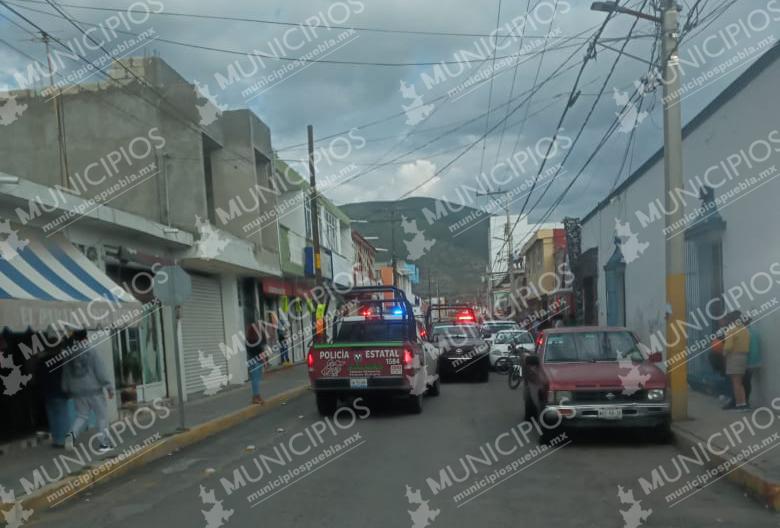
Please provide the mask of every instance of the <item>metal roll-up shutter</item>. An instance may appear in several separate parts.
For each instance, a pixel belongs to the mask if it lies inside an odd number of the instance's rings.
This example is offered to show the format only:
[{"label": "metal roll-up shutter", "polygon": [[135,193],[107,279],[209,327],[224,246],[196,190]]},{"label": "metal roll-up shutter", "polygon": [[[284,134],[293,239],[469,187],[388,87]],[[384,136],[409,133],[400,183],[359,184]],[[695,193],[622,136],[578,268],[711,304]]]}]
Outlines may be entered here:
[{"label": "metal roll-up shutter", "polygon": [[227,359],[220,349],[220,344],[224,343],[224,328],[220,282],[215,278],[192,274],[192,296],[182,307],[182,338],[185,387],[187,395],[199,393],[213,394],[226,384],[228,373]]}]

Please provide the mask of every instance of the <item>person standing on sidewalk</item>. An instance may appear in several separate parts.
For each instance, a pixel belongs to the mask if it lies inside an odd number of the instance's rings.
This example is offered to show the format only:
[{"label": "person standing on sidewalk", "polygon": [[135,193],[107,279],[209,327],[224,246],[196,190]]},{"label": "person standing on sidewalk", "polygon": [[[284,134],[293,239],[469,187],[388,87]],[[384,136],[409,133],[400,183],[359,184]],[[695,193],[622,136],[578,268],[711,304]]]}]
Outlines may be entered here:
[{"label": "person standing on sidewalk", "polygon": [[264,366],[267,365],[267,359],[265,353],[265,349],[267,345],[267,340],[265,331],[259,323],[253,323],[248,326],[246,334],[246,344],[247,362],[252,394],[252,403],[263,405],[264,401],[260,394],[260,387]]},{"label": "person standing on sidewalk", "polygon": [[87,331],[78,331],[74,335],[69,345],[71,355],[63,367],[62,380],[63,391],[74,399],[75,407],[77,416],[65,437],[65,448],[71,450],[77,437],[87,425],[91,411],[95,415],[99,441],[98,452],[103,453],[112,450],[108,438],[107,398],[112,400],[114,395],[112,382],[96,350],[87,344]]},{"label": "person standing on sidewalk", "polygon": [[[64,392],[62,381],[63,368],[55,363],[47,365],[49,361],[55,362],[58,354],[62,350],[64,343],[60,341],[57,345],[46,346],[44,354],[40,358],[38,366],[37,376],[41,384],[50,432],[52,440],[52,447],[61,448],[65,447],[65,437],[70,427],[70,416],[68,395]],[[46,343],[58,339],[47,336],[40,338]]]},{"label": "person standing on sidewalk", "polygon": [[287,340],[287,325],[284,318],[274,316],[277,323],[277,335],[279,347],[281,364],[287,366],[291,365],[289,357],[289,350]]},{"label": "person standing on sidewalk", "polygon": [[726,374],[731,378],[734,395],[734,410],[748,410],[745,389],[743,382],[743,378],[747,370],[747,361],[750,345],[750,334],[742,322],[740,312],[736,311],[729,314],[723,349],[726,359]]}]

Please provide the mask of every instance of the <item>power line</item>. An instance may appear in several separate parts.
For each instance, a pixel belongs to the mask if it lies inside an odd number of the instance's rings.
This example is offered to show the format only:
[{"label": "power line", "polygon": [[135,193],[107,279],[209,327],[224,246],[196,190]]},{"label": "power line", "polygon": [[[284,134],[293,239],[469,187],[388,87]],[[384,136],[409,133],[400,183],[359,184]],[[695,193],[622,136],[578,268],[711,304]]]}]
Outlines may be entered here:
[{"label": "power line", "polygon": [[[611,125],[585,163],[572,180],[548,209],[543,216],[541,222],[547,221],[552,212],[562,201],[565,196],[605,144],[609,138],[617,128],[620,117],[619,114],[613,121]],[[722,10],[714,17],[716,19],[723,15],[731,6],[731,4],[727,5],[726,1],[717,8]],[[632,100],[636,94],[640,92],[640,88],[637,87],[626,106],[632,104]],[[539,201],[538,199],[534,206],[538,205]],[[640,105],[641,108],[641,100]]]},{"label": "power line", "polygon": [[[166,102],[174,111],[167,110],[163,107],[148,99],[139,93],[132,93],[132,95],[143,101],[152,107],[157,108],[182,123],[187,127],[201,134],[209,134],[206,130],[197,125],[186,117],[181,117],[176,107],[169,102],[166,97],[129,69],[120,61],[115,61],[118,65],[124,69],[142,85],[147,88],[159,97],[160,102]],[[50,39],[65,49],[69,49],[63,42],[46,31],[40,26],[24,15],[9,5],[8,0],[0,0],[0,4],[21,19],[42,33],[47,34]],[[104,67],[98,66],[81,55],[77,53],[75,55],[82,61],[105,74],[113,81],[118,81]],[[226,151],[234,154],[248,163],[254,164],[255,161],[229,148],[225,148]],[[71,22],[80,32],[95,42],[95,41],[76,24]],[[64,18],[70,22],[67,14],[63,14]],[[99,47],[109,56],[111,55],[100,46]]]},{"label": "power line", "polygon": [[[595,53],[595,47],[598,37],[614,14],[613,10],[605,19],[597,35],[591,44],[590,52],[583,63],[576,81],[572,90],[572,96],[564,109],[556,127],[556,131],[535,177],[530,190],[527,194],[519,215],[512,228],[511,233],[513,233],[520,221],[541,174],[563,122],[577,95],[576,89],[580,78],[588,61]],[[598,95],[570,147],[549,183],[530,210],[529,214],[538,205],[557,177],[574,149],[597,105],[620,59],[620,53],[614,62],[606,79]],[[631,34],[639,21],[638,17],[632,25],[631,29],[624,41],[623,49],[631,39]],[[567,189],[576,181],[576,176]],[[642,7],[646,5],[648,0],[644,0]]]},{"label": "power line", "polygon": [[[402,157],[407,156],[445,137],[454,133],[468,125],[481,119],[487,112],[470,119],[455,128],[448,131],[428,141],[422,145],[416,147],[398,156],[390,161],[396,161]],[[480,141],[481,137],[468,146],[465,151],[451,161],[441,169],[434,174],[430,179],[408,192],[405,196],[413,192],[426,184],[432,179],[439,175],[441,171],[458,159]],[[379,166],[374,166],[343,181],[340,185],[346,184],[374,171]],[[576,64],[572,66],[564,69],[556,75],[551,75],[545,82],[551,80],[576,66]],[[512,100],[493,109],[492,111],[498,111],[504,106],[512,103]],[[520,99],[525,94],[530,91],[527,91],[520,94],[516,99]],[[526,97],[518,106],[518,107],[528,101]],[[503,118],[496,126],[503,121]],[[462,147],[458,146],[458,150]]]},{"label": "power line", "polygon": [[[479,174],[481,174],[483,169],[487,138],[487,132],[490,120],[490,112],[492,105],[493,88],[495,75],[495,66],[497,46],[497,37],[496,37],[493,49],[491,68],[491,72],[488,97],[488,111],[485,120],[485,135],[482,144],[481,158],[480,163]],[[496,33],[498,32],[500,21],[502,0],[498,0],[497,14],[496,19]]]},{"label": "power line", "polygon": [[[507,121],[505,121],[499,136],[498,146],[496,150],[496,156],[494,161],[494,165],[498,163],[498,162],[507,125]],[[516,64],[514,70],[509,92],[508,99],[511,99],[514,93],[514,89],[516,84],[517,75],[519,68],[519,64]],[[518,52],[522,49],[524,41],[524,35],[526,26],[524,25],[519,43],[518,44]],[[526,7],[526,14],[531,13],[531,0],[527,0]],[[554,15],[557,11],[557,0],[556,1],[556,7],[553,11],[553,16],[551,19],[550,26],[552,26],[552,20],[554,19]],[[534,10],[538,5],[539,0],[534,4]]]},{"label": "power line", "polygon": [[[432,176],[410,190],[400,196],[398,199],[401,199],[411,194],[422,187],[426,185],[448,168],[480,142],[486,134],[493,131],[527,102],[527,99],[516,106],[503,118],[487,132],[465,147],[461,153],[435,172]],[[580,48],[570,55],[566,59],[554,72],[554,74],[559,72],[569,60],[575,56],[587,43],[583,43]],[[537,90],[552,79],[553,74],[544,81],[538,85]],[[583,63],[587,62],[587,56],[583,61]],[[571,66],[576,66],[576,64]]]},{"label": "power line", "polygon": [[[496,31],[489,33],[442,31],[414,30],[360,26],[346,26],[335,24],[313,24],[305,22],[299,23],[295,22],[243,17],[170,11],[152,12],[148,10],[135,10],[124,7],[102,7],[61,3],[59,5],[75,9],[95,11],[134,13],[165,17],[180,17],[248,23],[252,23],[290,27],[302,27],[314,29],[339,30],[351,30],[359,32],[367,32],[455,37],[484,37],[495,38],[518,37],[517,33]],[[45,4],[45,0],[15,0],[19,2]],[[545,39],[545,35],[526,35],[526,38]]]},{"label": "power line", "polygon": [[[439,65],[452,65],[476,63],[483,63],[485,59],[438,60],[415,62],[364,61],[356,60],[312,59],[302,57],[294,57],[274,55],[260,52],[255,50],[250,51],[225,48],[175,40],[158,36],[155,41],[188,48],[246,57],[251,57],[276,61],[317,64],[382,67],[434,66]],[[521,54],[499,56],[495,58],[502,60],[516,58],[533,55],[533,53]],[[18,7],[50,16],[57,15],[26,6],[14,3]],[[126,34],[138,37],[138,34],[126,31],[115,30],[118,33]],[[71,18],[65,18],[86,25],[95,25],[86,22]]]},{"label": "power line", "polygon": [[[314,143],[324,141],[346,134],[352,130],[360,130],[390,121],[396,118],[401,117],[406,115],[406,111],[402,110],[379,119],[353,126],[349,129],[344,130],[319,137]],[[305,147],[307,143],[303,142],[278,148],[276,152],[282,152],[299,148]],[[428,104],[434,104],[450,97],[449,93],[444,93],[429,101]],[[597,26],[593,26],[578,33],[580,35],[587,33],[593,30]],[[557,51],[567,49],[569,46],[550,48]],[[521,64],[530,61],[533,57],[533,55],[520,63]],[[488,79],[480,81],[483,85]],[[575,44],[581,48],[583,44]],[[568,42],[568,38],[563,42]]]},{"label": "power line", "polygon": [[[583,123],[573,141],[571,146],[567,151],[555,174],[545,188],[541,194],[538,201],[540,201],[551,187],[557,176],[565,163],[574,150],[574,148],[584,131],[590,119],[594,113],[610,81],[620,60],[622,53],[630,41],[632,34],[641,19],[635,18],[621,49],[621,53],[617,56],[604,80],[597,96],[593,102],[589,111]],[[640,9],[644,9],[649,0],[644,0]],[[526,197],[526,204],[533,191],[533,188]]]},{"label": "power line", "polygon": [[524,202],[517,220],[512,229],[512,233],[522,217],[530,197],[536,186],[539,177],[543,171],[553,146],[556,142],[562,125],[569,110],[575,102],[578,96],[578,88],[579,82],[589,61],[595,57],[595,45],[608,23],[613,18],[615,11],[608,14],[604,21],[600,26],[589,46],[588,51],[582,63],[570,93],[570,95],[556,126],[555,131],[540,165],[540,167],[532,183],[531,188]]}]

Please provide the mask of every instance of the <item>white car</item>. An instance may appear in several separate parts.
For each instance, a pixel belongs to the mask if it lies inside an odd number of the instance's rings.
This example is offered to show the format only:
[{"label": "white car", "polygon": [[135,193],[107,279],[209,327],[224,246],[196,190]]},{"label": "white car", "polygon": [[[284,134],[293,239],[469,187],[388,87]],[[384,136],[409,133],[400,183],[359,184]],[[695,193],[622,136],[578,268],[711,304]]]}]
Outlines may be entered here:
[{"label": "white car", "polygon": [[516,347],[516,352],[521,352],[520,347],[529,352],[533,352],[535,347],[533,336],[528,331],[522,330],[503,330],[496,333],[494,336],[490,351],[490,361],[491,367],[495,367],[495,364],[498,359],[509,354],[509,345],[513,343]]},{"label": "white car", "polygon": [[483,322],[481,329],[483,339],[492,345],[494,337],[498,332],[506,330],[521,331],[522,329],[516,322],[508,320],[488,320]]}]

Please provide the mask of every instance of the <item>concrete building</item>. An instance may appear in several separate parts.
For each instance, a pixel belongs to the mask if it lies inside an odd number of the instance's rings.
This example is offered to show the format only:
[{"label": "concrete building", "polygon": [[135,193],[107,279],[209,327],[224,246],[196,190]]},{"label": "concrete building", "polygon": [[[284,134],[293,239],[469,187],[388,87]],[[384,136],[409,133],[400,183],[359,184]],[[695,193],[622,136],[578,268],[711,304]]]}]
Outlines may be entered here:
[{"label": "concrete building", "polygon": [[[417,313],[421,303],[420,299],[414,292],[415,287],[419,285],[420,277],[419,268],[414,264],[401,259],[396,259],[395,265],[396,269],[396,280],[395,285],[404,292],[406,297],[415,308]],[[391,262],[378,262],[376,265],[380,280],[383,285],[391,286],[394,284],[393,275],[393,266]]]},{"label": "concrete building", "polygon": [[555,318],[568,319],[571,314],[572,305],[570,288],[572,279],[567,267],[566,242],[565,232],[562,227],[536,229],[520,250],[524,274],[516,284],[515,296],[519,303],[520,318],[547,325]]},{"label": "concrete building", "polygon": [[3,217],[16,224],[35,226],[47,233],[61,233],[118,283],[127,284],[153,275],[160,266],[178,263],[192,276],[193,296],[182,307],[182,355],[174,357],[172,312],[168,307],[136,326],[121,331],[108,343],[107,358],[112,360],[118,388],[129,403],[177,393],[173,365],[182,366],[187,398],[214,393],[228,383],[241,383],[248,379],[242,340],[247,323],[268,317],[268,311],[279,309],[262,280],[281,280],[278,225],[275,213],[280,192],[275,179],[270,129],[249,110],[222,111],[159,57],[124,59],[121,63],[145,81],[141,83],[116,63],[111,68],[113,80],[67,88],[59,97],[65,126],[58,126],[52,102],[40,93],[29,91],[14,92],[15,100],[26,107],[17,120],[0,128],[0,171],[20,178],[19,185],[2,185]]},{"label": "concrete building", "polygon": [[[313,249],[309,182],[288,165],[277,159],[275,165],[277,176],[277,187],[280,191],[278,207],[280,259],[284,280],[275,286],[285,308],[283,312],[290,323],[292,334],[292,359],[302,361],[305,357],[307,343],[313,328],[313,307],[310,290],[315,286],[313,268]],[[325,197],[319,194],[318,205],[323,277],[326,283],[339,288],[347,288],[353,285],[352,261],[354,257],[351,235],[350,219]]]},{"label": "concrete building", "polygon": [[[752,332],[759,340],[764,362],[760,376],[760,393],[766,399],[780,391],[780,357],[771,352],[780,340],[780,326],[775,306],[777,286],[780,282],[780,244],[774,227],[780,222],[780,211],[776,205],[778,193],[777,179],[780,159],[780,106],[756,105],[756,101],[775,101],[780,74],[780,45],[772,47],[684,127],[684,189],[672,190],[672,206],[684,210],[684,223],[666,230],[663,150],[658,151],[582,219],[582,255],[590,254],[590,285],[597,294],[591,300],[600,324],[623,324],[636,332],[645,344],[665,354],[666,344],[680,338],[687,341],[688,380],[694,387],[713,388],[719,379],[710,366],[707,351],[716,320],[724,311],[737,310],[753,315]],[[665,239],[677,236],[685,237],[687,325],[666,336],[665,263]]]},{"label": "concrete building", "polygon": [[376,285],[380,282],[376,270],[376,248],[364,237],[356,230],[352,229],[352,237],[354,256],[353,266],[354,284],[357,286],[367,286]]},{"label": "concrete building", "polygon": [[[553,223],[534,224],[529,222],[527,215],[511,215],[495,215],[490,217],[490,235],[489,246],[490,264],[488,291],[489,297],[488,302],[492,307],[494,316],[500,318],[517,316],[517,310],[512,310],[512,292],[527,282],[524,278],[525,273],[522,256],[522,249],[539,229],[551,229],[560,228],[559,224]],[[506,235],[508,230],[512,235],[513,271],[511,280],[508,272],[509,248]]]}]

